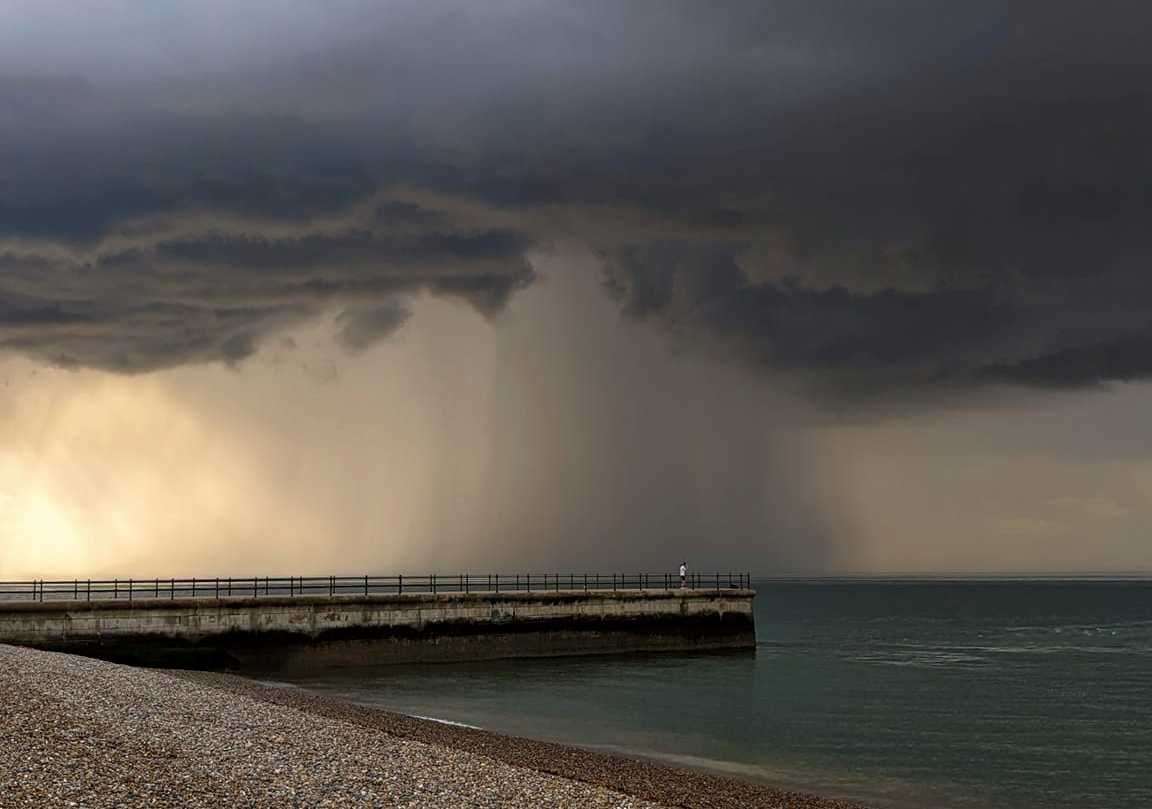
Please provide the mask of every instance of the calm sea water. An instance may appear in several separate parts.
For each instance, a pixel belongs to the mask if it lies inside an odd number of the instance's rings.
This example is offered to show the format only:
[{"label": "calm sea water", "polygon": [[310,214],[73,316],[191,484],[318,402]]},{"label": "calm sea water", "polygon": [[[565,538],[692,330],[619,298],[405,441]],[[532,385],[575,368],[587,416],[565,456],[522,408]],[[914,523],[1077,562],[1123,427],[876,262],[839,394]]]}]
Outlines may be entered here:
[{"label": "calm sea water", "polygon": [[1152,582],[759,583],[756,604],[759,643],[755,654],[637,656],[390,667],[295,681],[304,688],[415,715],[454,721],[508,733],[643,755],[866,801],[876,807],[1022,808],[1152,807]]}]

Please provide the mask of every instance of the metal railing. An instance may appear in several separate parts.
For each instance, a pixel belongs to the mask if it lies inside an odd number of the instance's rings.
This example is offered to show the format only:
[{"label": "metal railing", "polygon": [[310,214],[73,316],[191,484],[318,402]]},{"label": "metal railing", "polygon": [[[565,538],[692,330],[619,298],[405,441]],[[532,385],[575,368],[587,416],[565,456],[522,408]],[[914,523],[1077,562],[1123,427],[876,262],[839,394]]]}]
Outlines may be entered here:
[{"label": "metal railing", "polygon": [[326,597],[349,596],[455,593],[477,593],[646,590],[716,590],[749,588],[750,573],[689,573],[682,582],[677,573],[461,574],[396,575],[392,576],[252,577],[37,580],[0,582],[0,601],[68,601],[186,599],[203,599],[322,596]]}]

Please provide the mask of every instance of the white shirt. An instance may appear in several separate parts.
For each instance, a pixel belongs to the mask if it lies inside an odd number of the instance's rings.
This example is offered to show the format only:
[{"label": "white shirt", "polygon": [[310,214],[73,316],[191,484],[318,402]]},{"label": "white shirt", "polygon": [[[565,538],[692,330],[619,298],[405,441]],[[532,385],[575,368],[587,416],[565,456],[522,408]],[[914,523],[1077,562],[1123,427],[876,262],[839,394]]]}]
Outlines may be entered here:
[{"label": "white shirt", "polygon": [[679,573],[681,577],[685,576],[686,574],[686,570],[687,570],[686,566],[682,564],[679,569]]}]

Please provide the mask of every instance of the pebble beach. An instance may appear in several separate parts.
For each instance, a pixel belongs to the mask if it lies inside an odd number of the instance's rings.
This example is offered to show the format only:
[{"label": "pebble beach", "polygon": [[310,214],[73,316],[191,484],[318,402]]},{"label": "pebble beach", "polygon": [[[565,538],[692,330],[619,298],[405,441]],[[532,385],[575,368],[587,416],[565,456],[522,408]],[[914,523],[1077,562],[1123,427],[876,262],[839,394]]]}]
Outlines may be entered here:
[{"label": "pebble beach", "polygon": [[559,807],[646,809],[650,807],[778,807],[782,809],[862,809],[856,805],[666,765],[447,725],[332,700],[293,689],[271,688],[231,675],[139,669],[77,656],[0,645],[0,808],[49,807]]}]

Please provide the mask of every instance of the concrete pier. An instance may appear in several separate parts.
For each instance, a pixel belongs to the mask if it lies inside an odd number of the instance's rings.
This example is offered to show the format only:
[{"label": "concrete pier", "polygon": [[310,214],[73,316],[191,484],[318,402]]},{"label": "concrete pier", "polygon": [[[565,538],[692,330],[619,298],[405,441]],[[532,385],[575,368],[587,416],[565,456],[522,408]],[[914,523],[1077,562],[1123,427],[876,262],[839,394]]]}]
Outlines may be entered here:
[{"label": "concrete pier", "polygon": [[0,642],[77,653],[128,663],[266,671],[307,670],[321,667],[631,652],[743,649],[754,648],[753,590],[735,588],[710,590],[646,590],[364,595],[348,596],[242,597],[34,603],[0,602]]}]

